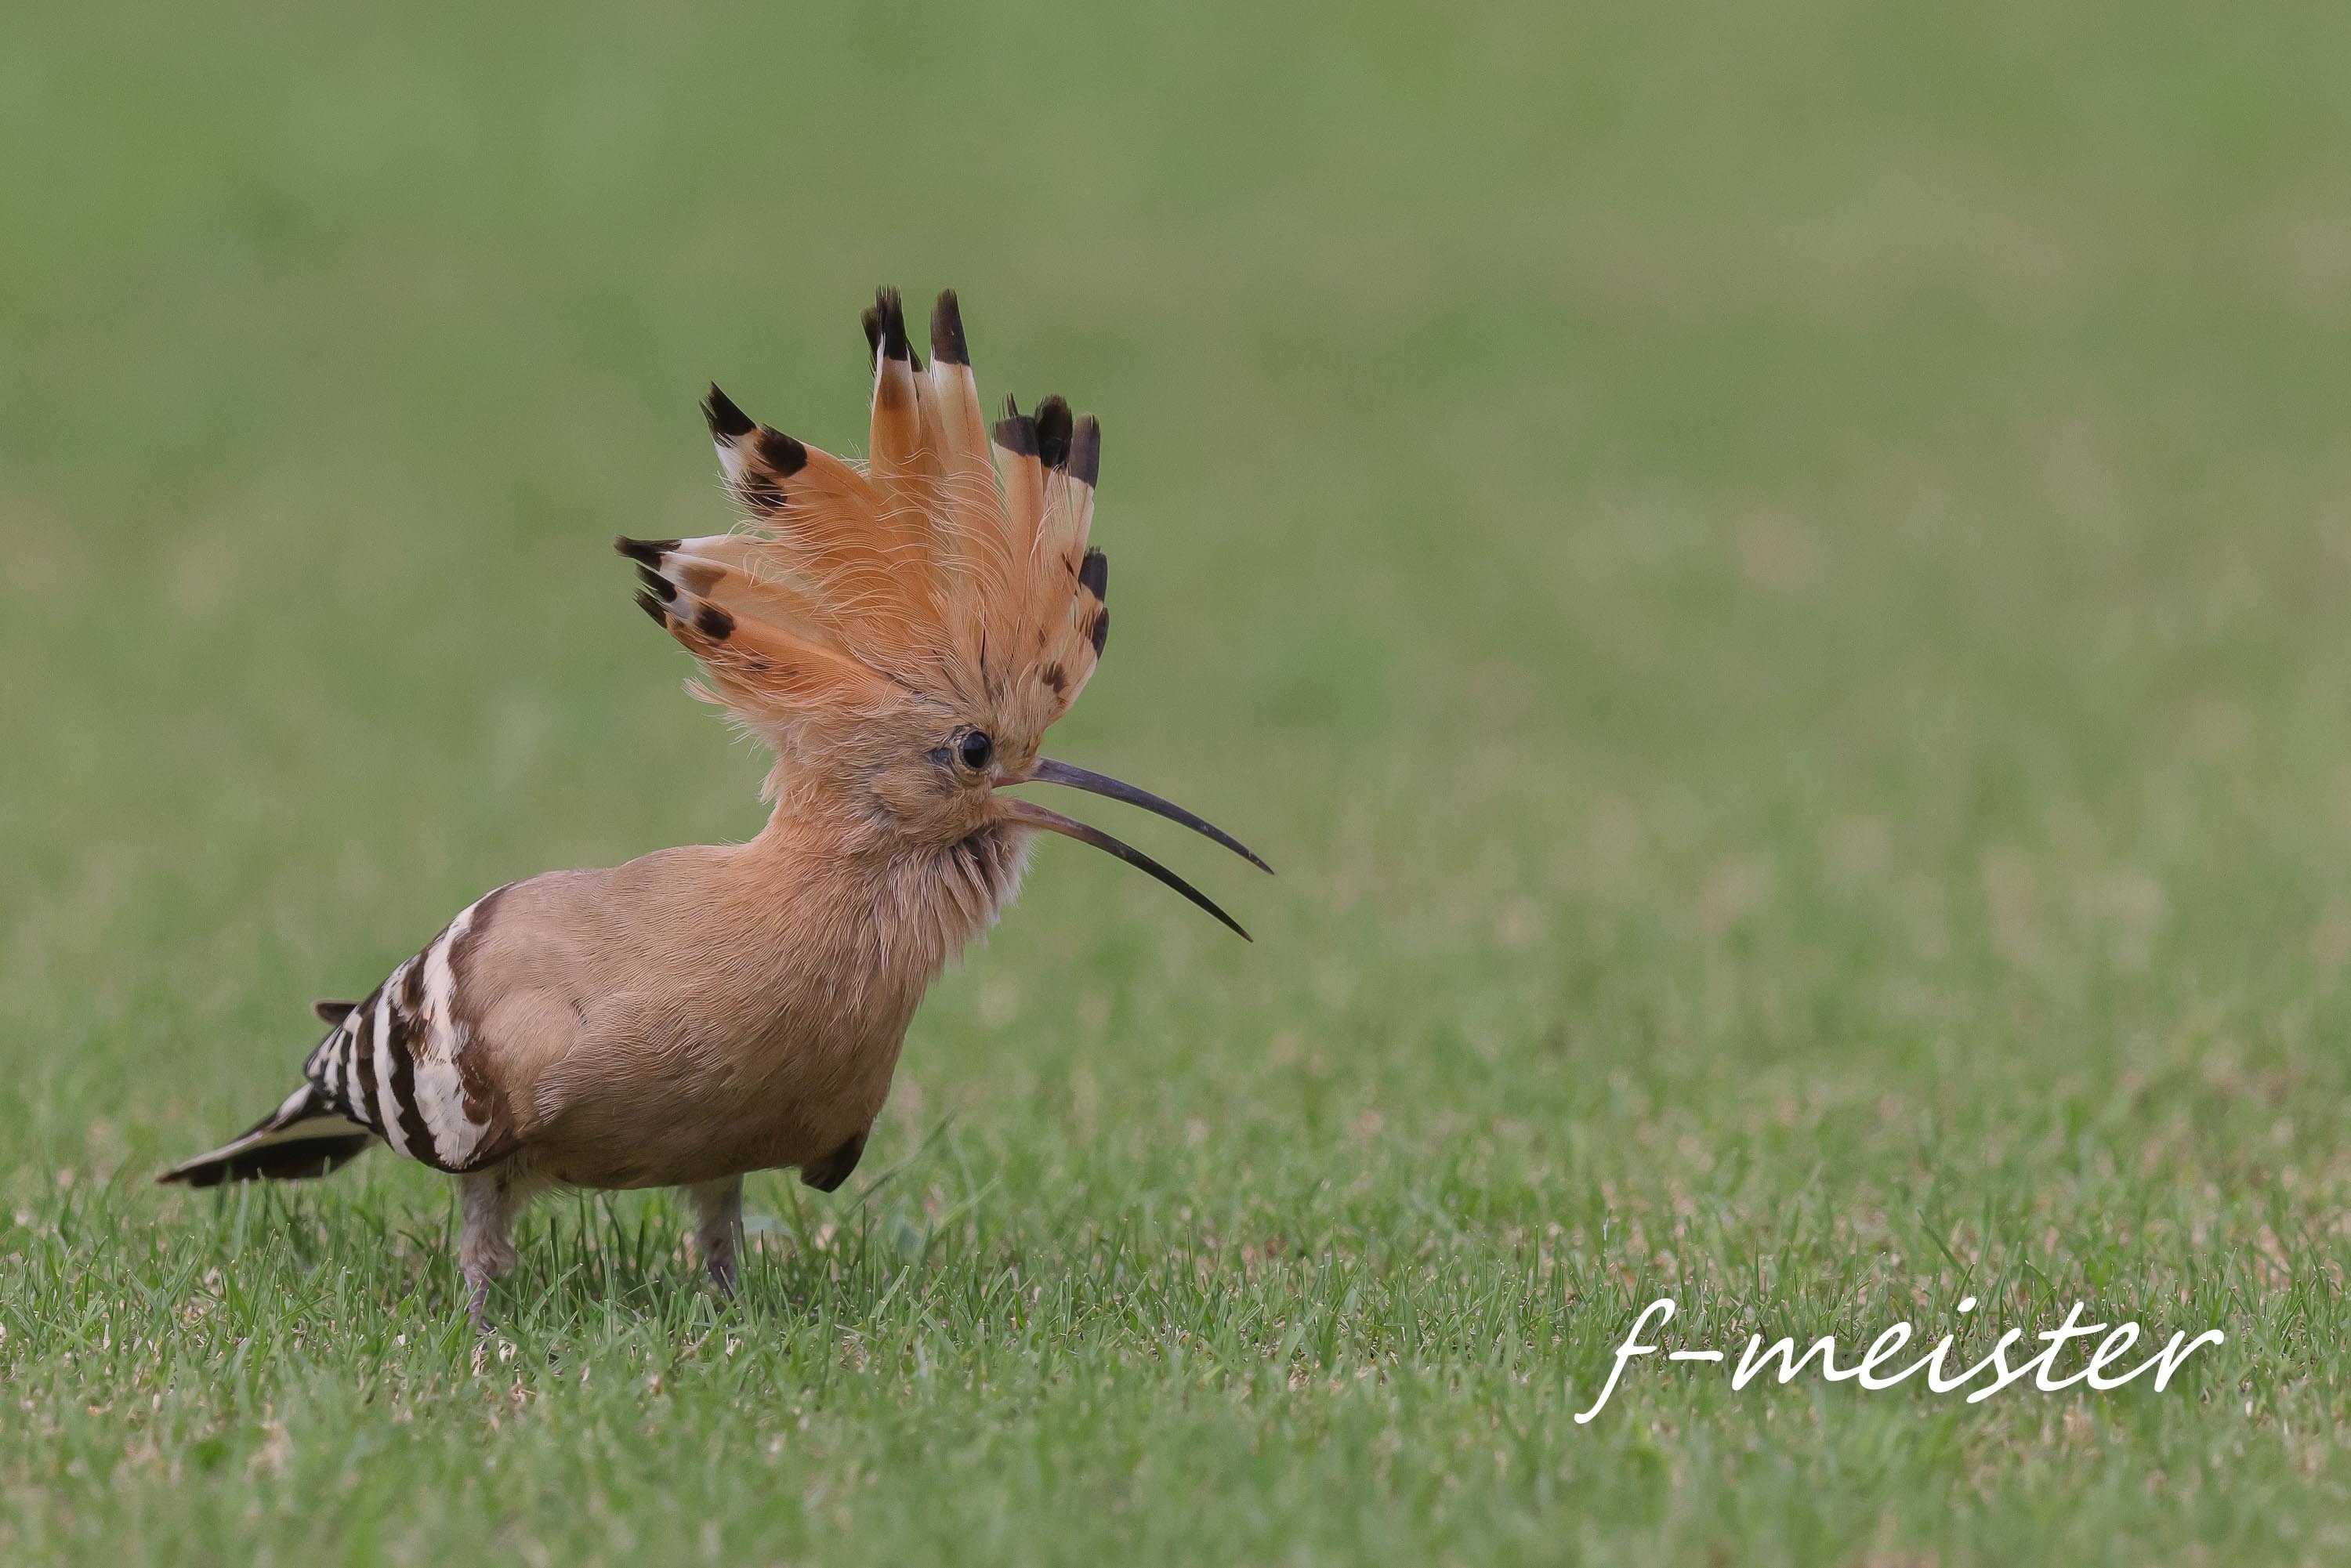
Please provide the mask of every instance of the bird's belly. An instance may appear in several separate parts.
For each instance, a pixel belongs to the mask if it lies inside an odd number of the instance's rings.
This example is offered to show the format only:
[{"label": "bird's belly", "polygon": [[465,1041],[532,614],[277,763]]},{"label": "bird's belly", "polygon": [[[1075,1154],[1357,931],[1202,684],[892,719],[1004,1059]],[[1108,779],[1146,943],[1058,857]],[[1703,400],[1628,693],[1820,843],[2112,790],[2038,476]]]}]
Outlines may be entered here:
[{"label": "bird's belly", "polygon": [[822,1159],[870,1127],[886,1098],[904,1034],[838,1047],[806,1046],[742,1061],[705,1061],[702,1071],[637,1075],[628,1084],[600,1073],[597,1085],[575,1085],[562,1096],[561,1109],[526,1145],[533,1168],[559,1182],[599,1189],[693,1185],[763,1169],[794,1167]]}]

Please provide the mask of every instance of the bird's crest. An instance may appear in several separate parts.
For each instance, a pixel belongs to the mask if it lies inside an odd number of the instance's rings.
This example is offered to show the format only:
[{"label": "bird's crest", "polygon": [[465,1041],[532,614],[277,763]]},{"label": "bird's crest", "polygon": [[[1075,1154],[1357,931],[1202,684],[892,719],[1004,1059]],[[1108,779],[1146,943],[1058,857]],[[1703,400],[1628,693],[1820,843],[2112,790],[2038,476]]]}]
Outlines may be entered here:
[{"label": "bird's crest", "polygon": [[913,350],[898,291],[884,287],[863,317],[873,368],[868,458],[862,464],[836,457],[752,420],[714,384],[704,405],[726,482],[748,519],[732,532],[698,538],[616,542],[641,568],[640,606],[701,661],[705,681],[696,693],[723,705],[789,757],[814,733],[926,699],[960,711],[985,708],[1004,730],[1033,739],[1070,707],[1091,676],[1107,638],[1106,559],[1088,544],[1100,451],[1099,425],[1052,396],[1024,415],[1008,399],[1001,418],[984,418],[955,293],[942,293],[932,314],[928,365]]}]

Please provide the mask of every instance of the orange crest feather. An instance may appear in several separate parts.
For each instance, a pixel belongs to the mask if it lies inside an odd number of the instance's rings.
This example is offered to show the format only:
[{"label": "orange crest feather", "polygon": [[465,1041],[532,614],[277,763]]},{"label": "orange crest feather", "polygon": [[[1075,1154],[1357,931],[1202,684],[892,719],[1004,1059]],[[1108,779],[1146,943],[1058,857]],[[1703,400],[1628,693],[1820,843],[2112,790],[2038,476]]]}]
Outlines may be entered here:
[{"label": "orange crest feather", "polygon": [[703,664],[708,695],[780,744],[793,730],[864,716],[912,699],[1023,715],[1040,731],[1066,712],[1092,675],[1107,635],[1106,559],[1088,544],[1099,460],[1099,425],[1052,396],[1026,416],[1010,404],[991,429],[983,419],[955,293],[943,292],[932,317],[930,366],[913,352],[898,292],[883,288],[863,319],[873,363],[869,459],[860,467],[754,422],[714,385],[704,406],[728,490],[750,516],[735,532],[693,539],[615,541],[640,567],[640,605]]}]

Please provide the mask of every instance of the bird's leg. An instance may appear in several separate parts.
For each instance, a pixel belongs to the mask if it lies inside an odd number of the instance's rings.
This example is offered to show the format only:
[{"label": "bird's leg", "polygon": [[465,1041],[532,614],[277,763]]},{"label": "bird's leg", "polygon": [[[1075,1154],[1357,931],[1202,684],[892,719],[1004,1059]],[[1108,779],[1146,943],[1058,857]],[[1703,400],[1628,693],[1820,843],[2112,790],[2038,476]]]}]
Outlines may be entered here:
[{"label": "bird's leg", "polygon": [[684,1191],[697,1216],[696,1240],[705,1267],[720,1295],[732,1299],[738,1281],[737,1255],[742,1235],[742,1178],[737,1176],[688,1186]]},{"label": "bird's leg", "polygon": [[517,1258],[512,1241],[512,1227],[525,1196],[512,1174],[503,1169],[460,1176],[462,1227],[459,1250],[462,1274],[468,1287],[467,1314],[477,1334],[487,1333],[486,1304],[490,1281],[511,1268]]}]

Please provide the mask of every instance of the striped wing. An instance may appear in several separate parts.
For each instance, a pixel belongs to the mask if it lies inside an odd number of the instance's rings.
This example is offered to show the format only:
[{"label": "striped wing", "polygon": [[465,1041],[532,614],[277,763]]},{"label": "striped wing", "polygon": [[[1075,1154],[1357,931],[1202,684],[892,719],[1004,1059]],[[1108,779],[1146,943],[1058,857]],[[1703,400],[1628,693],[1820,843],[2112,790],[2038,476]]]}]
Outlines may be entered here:
[{"label": "striped wing", "polygon": [[471,936],[485,924],[502,887],[465,908],[421,952],[401,964],[379,988],[350,1010],[308,1058],[303,1070],[323,1110],[366,1127],[402,1154],[446,1173],[471,1170],[508,1152],[510,1124],[465,1054],[471,1030],[456,993]]}]

